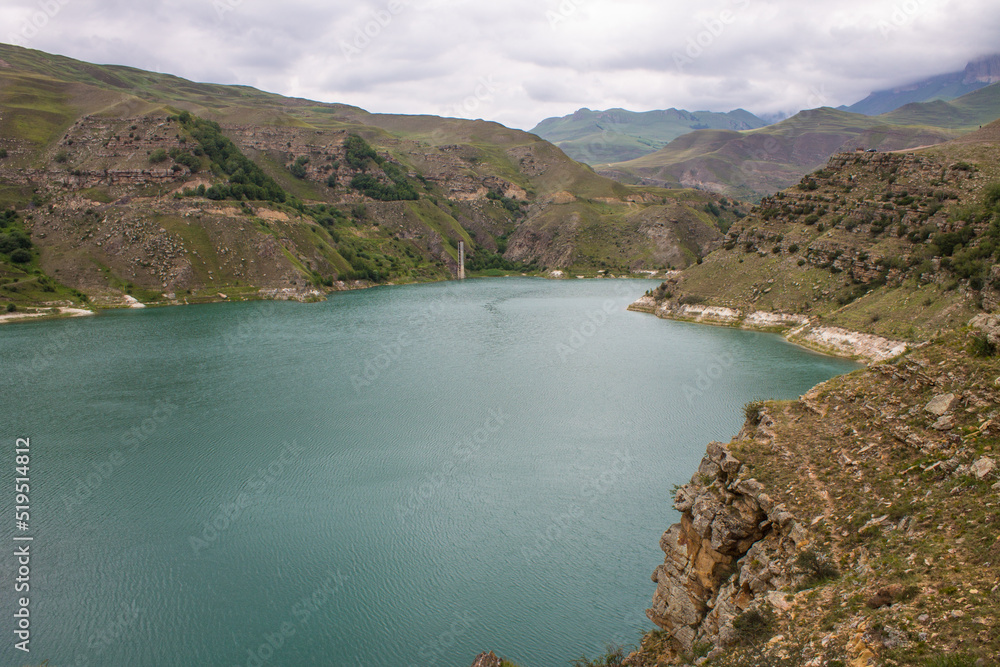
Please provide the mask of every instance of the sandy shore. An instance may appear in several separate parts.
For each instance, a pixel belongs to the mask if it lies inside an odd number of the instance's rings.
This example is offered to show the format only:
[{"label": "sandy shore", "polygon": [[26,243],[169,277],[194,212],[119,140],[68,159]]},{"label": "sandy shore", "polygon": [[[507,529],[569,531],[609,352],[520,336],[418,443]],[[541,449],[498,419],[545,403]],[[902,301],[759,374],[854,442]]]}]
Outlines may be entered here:
[{"label": "sandy shore", "polygon": [[96,313],[90,310],[77,308],[60,307],[45,310],[41,312],[22,312],[0,313],[0,324],[8,322],[29,319],[64,317],[77,317],[94,315]]}]

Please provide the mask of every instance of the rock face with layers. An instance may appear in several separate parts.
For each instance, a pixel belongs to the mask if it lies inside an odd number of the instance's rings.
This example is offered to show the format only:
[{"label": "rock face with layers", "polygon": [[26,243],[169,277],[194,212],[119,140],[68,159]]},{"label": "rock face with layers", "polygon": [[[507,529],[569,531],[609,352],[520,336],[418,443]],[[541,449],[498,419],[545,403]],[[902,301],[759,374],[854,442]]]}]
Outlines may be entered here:
[{"label": "rock face with layers", "polygon": [[674,506],[683,514],[680,523],[672,525],[663,535],[660,545],[666,555],[664,564],[657,567],[652,577],[657,586],[648,616],[653,622],[670,633],[677,651],[689,651],[696,641],[711,639],[717,646],[733,639],[732,619],[758,601],[768,601],[768,593],[790,583],[792,575],[788,563],[798,545],[806,540],[806,532],[783,506],[775,504],[758,481],[741,477],[742,464],[725,445],[713,441],[691,481],[677,492]]}]

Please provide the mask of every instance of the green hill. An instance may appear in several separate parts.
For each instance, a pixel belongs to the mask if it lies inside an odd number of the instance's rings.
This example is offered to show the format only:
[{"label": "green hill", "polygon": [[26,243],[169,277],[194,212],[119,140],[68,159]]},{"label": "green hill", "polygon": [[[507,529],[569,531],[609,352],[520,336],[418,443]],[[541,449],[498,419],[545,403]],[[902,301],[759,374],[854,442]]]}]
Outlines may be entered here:
[{"label": "green hill", "polygon": [[572,158],[588,164],[596,164],[631,160],[656,151],[678,137],[699,129],[749,130],[765,126],[765,121],[742,109],[724,113],[701,111],[692,112],[672,109],[643,112],[633,112],[622,109],[599,111],[581,109],[569,116],[547,119],[538,124],[531,132],[557,145]]},{"label": "green hill", "polygon": [[741,207],[711,194],[628,186],[598,175],[537,136],[489,122],[373,114],[350,106],[287,98],[246,87],[195,83],[169,75],[88,63],[0,44],[0,206],[15,211],[8,228],[31,242],[0,252],[0,304],[80,303],[85,295],[100,304],[121,304],[126,290],[143,301],[168,303],[268,296],[314,298],[326,291],[386,282],[441,280],[457,274],[458,243],[465,243],[470,273],[545,272],[558,269],[574,274],[653,272],[690,265],[716,245],[727,227],[742,215]]}]

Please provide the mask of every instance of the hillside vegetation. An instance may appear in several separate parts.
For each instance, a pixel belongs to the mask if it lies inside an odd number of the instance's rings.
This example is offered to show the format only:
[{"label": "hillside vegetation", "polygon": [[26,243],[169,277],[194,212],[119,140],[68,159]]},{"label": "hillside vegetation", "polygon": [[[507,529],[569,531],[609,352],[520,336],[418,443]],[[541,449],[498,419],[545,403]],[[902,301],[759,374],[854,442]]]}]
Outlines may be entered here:
[{"label": "hillside vegetation", "polygon": [[449,279],[457,274],[458,244],[467,246],[467,268],[474,274],[543,273],[558,269],[569,275],[647,275],[692,264],[717,245],[726,229],[746,212],[742,206],[707,193],[628,186],[600,176],[540,138],[490,122],[372,114],[353,107],[286,98],[245,87],[193,83],[179,78],[125,67],[97,65],[0,44],[0,209],[5,210],[5,249],[0,255],[0,307],[79,305],[122,305],[126,294],[148,304],[248,298],[317,298],[327,291],[383,283]]}]

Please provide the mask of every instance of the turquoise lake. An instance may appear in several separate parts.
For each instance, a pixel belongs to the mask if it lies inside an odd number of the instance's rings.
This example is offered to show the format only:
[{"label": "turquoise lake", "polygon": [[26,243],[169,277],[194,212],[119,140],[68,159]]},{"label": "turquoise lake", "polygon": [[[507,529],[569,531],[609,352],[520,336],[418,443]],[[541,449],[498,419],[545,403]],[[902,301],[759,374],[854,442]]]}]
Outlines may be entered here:
[{"label": "turquoise lake", "polygon": [[[649,576],[662,559],[659,536],[676,518],[669,489],[690,479],[709,441],[730,439],[743,424],[742,405],[755,398],[795,398],[819,382],[859,366],[799,349],[777,336],[664,321],[625,308],[655,282],[493,279],[348,292],[316,304],[260,302],[112,312],[86,318],[0,326],[0,434],[8,452],[0,462],[0,514],[6,547],[0,560],[0,664],[59,666],[468,666],[480,651],[492,650],[526,667],[562,666],[584,653],[593,658],[610,642],[633,644],[650,625],[644,614],[655,588]],[[15,650],[15,535],[30,535],[30,655]],[[30,528],[19,534],[14,523],[15,439],[30,438]]]}]

